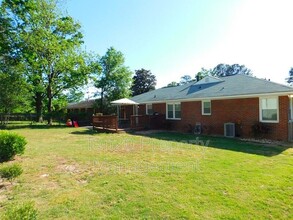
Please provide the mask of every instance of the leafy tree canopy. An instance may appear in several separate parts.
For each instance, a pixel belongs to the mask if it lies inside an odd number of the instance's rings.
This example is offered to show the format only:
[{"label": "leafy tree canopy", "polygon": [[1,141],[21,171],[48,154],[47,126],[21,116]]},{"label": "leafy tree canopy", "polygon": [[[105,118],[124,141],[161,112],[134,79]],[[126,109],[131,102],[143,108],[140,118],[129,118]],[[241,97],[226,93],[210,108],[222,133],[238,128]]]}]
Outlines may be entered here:
[{"label": "leafy tree canopy", "polygon": [[183,77],[182,75],[180,82],[179,83],[180,85],[184,85],[192,81],[192,77],[189,75],[184,75]]},{"label": "leafy tree canopy", "polygon": [[166,87],[175,87],[180,85],[180,84],[174,81],[168,84],[167,85]]},{"label": "leafy tree canopy", "polygon": [[209,70],[204,68],[201,68],[201,72],[200,70],[195,76],[196,81],[198,81],[202,79],[207,76],[212,76],[213,74],[213,72],[210,68]]},{"label": "leafy tree canopy", "polygon": [[16,67],[12,68],[10,68],[10,70],[6,72],[2,72],[0,69],[0,112],[4,113],[23,112],[29,112],[30,110],[29,105],[30,105],[29,101],[28,92],[28,86],[23,76],[21,75]]},{"label": "leafy tree canopy", "polygon": [[212,74],[212,75],[220,77],[235,75],[237,74],[252,75],[252,71],[243,65],[235,64],[231,65],[225,64],[219,64],[213,69]]},{"label": "leafy tree canopy", "polygon": [[68,103],[74,103],[79,102],[84,98],[84,94],[82,90],[79,88],[71,88],[73,89],[69,89],[66,94],[66,99]]},{"label": "leafy tree canopy", "polygon": [[124,63],[125,61],[124,56],[122,52],[118,51],[112,47],[107,50],[106,54],[99,59],[99,65],[96,65],[96,74],[98,75],[95,81],[95,85],[100,91],[100,110],[104,113],[109,113],[110,106],[110,102],[118,99],[130,96],[131,92],[130,88],[132,83],[132,72],[126,67]]},{"label": "leafy tree canopy", "polygon": [[152,74],[150,70],[146,70],[142,68],[143,69],[137,70],[136,69],[135,74],[133,77],[133,84],[131,88],[133,96],[141,94],[155,89],[156,83],[156,79],[155,75]]},{"label": "leafy tree canopy", "polygon": [[291,69],[289,71],[289,76],[287,79],[286,77],[287,83],[292,84],[293,82],[293,67],[291,67]]},{"label": "leafy tree canopy", "polygon": [[[83,37],[80,30],[80,25],[74,21],[72,17],[62,14],[57,5],[56,0],[32,0],[28,1],[10,0],[3,0],[1,6],[1,15],[0,26],[6,25],[10,27],[8,35],[14,38],[8,39],[10,47],[10,53],[14,53],[21,58],[21,62],[23,63],[27,81],[30,85],[36,107],[36,113],[41,114],[44,101],[46,99],[48,115],[53,111],[53,100],[57,98],[63,91],[71,88],[75,88],[86,83],[88,74],[90,71],[87,65],[87,58],[85,53],[80,50],[80,47],[83,42]],[[52,118],[49,116],[48,124],[52,124]]]},{"label": "leafy tree canopy", "polygon": [[20,62],[20,58],[16,50],[14,50],[16,44],[17,34],[11,30],[13,30],[13,26],[11,18],[6,17],[0,9],[0,112],[4,113],[23,112],[30,112],[29,103],[28,86],[22,73],[24,72],[24,65]]}]

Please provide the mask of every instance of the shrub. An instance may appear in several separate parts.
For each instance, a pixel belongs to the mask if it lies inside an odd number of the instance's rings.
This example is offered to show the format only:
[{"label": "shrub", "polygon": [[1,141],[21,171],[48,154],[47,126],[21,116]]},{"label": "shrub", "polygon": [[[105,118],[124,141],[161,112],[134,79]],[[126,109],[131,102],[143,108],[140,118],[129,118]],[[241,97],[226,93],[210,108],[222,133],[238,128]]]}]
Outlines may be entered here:
[{"label": "shrub", "polygon": [[6,161],[13,159],[15,155],[19,154],[23,154],[25,149],[26,142],[25,138],[17,134],[11,132],[5,131],[0,131],[0,160],[1,162]]},{"label": "shrub", "polygon": [[15,178],[22,174],[23,170],[22,171],[21,165],[17,164],[12,164],[14,165],[8,165],[4,167],[0,168],[0,177],[2,178],[9,179],[7,180],[11,181]]},{"label": "shrub", "polygon": [[270,128],[269,126],[265,124],[260,122],[257,122],[253,124],[252,127],[252,131],[255,137],[259,138],[263,138],[264,135],[269,133],[270,132]]},{"label": "shrub", "polygon": [[5,219],[10,220],[36,220],[37,218],[37,211],[32,203],[27,203],[20,205],[16,206],[12,206],[8,208],[5,214]]}]

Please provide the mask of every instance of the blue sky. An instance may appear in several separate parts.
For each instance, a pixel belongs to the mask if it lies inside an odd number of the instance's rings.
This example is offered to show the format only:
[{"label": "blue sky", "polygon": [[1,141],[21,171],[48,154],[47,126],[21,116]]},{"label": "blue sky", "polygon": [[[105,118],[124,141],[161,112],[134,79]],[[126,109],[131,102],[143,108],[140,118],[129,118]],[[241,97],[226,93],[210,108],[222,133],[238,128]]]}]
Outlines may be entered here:
[{"label": "blue sky", "polygon": [[260,78],[267,78],[280,83],[285,83],[284,78],[288,76],[289,69],[293,64],[292,54],[293,48],[293,31],[292,27],[293,17],[291,10],[293,6],[293,1],[288,0],[190,0],[68,0],[64,6],[69,14],[81,23],[85,41],[86,51],[93,51],[102,56],[111,45],[125,55],[126,64],[132,71],[142,68],[149,69],[157,78],[157,88],[164,86],[172,81],[179,81],[181,76],[187,74],[193,76],[202,68],[212,68],[221,63],[233,64],[237,63],[245,65],[253,71],[254,75]]}]

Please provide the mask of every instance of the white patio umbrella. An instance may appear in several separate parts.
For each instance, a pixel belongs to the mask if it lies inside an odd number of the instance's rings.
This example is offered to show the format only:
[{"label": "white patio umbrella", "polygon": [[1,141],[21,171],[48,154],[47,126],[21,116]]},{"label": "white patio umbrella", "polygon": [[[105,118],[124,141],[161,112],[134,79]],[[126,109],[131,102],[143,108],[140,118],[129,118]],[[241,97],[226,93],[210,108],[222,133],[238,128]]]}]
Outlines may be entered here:
[{"label": "white patio umbrella", "polygon": [[[116,100],[111,102],[112,105],[116,105],[117,107],[117,113],[118,117],[120,117],[122,116],[118,113],[121,111],[121,106],[124,105],[133,105],[133,109],[133,114],[135,114],[137,113],[134,113],[135,111],[135,106],[140,104],[138,103],[133,101],[127,98],[121,98],[123,99]],[[125,119],[125,114],[124,117]],[[119,110],[120,107],[120,111]]]},{"label": "white patio umbrella", "polygon": [[111,102],[111,104],[116,105],[138,105],[139,103],[133,101],[127,98],[121,98],[123,99],[116,100]]}]

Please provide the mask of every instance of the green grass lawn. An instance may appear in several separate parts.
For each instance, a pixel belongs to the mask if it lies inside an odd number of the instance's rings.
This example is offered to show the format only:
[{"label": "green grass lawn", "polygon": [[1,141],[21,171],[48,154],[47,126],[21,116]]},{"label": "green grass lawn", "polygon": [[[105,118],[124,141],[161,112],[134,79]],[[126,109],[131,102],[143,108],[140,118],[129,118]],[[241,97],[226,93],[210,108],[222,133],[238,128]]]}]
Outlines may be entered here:
[{"label": "green grass lawn", "polygon": [[[293,193],[293,148],[278,146],[264,146],[242,142],[232,139],[209,137],[196,137],[192,135],[173,133],[157,133],[146,136],[131,134],[115,134],[95,133],[83,128],[71,128],[57,127],[51,128],[37,127],[27,128],[13,129],[13,131],[25,136],[28,142],[25,154],[11,163],[21,163],[24,173],[11,185],[2,183],[0,190],[0,218],[8,207],[14,204],[20,204],[27,201],[32,201],[38,210],[38,219],[97,219],[101,218],[172,219],[292,219]],[[208,143],[208,146],[201,146],[196,144],[203,144]]]}]

